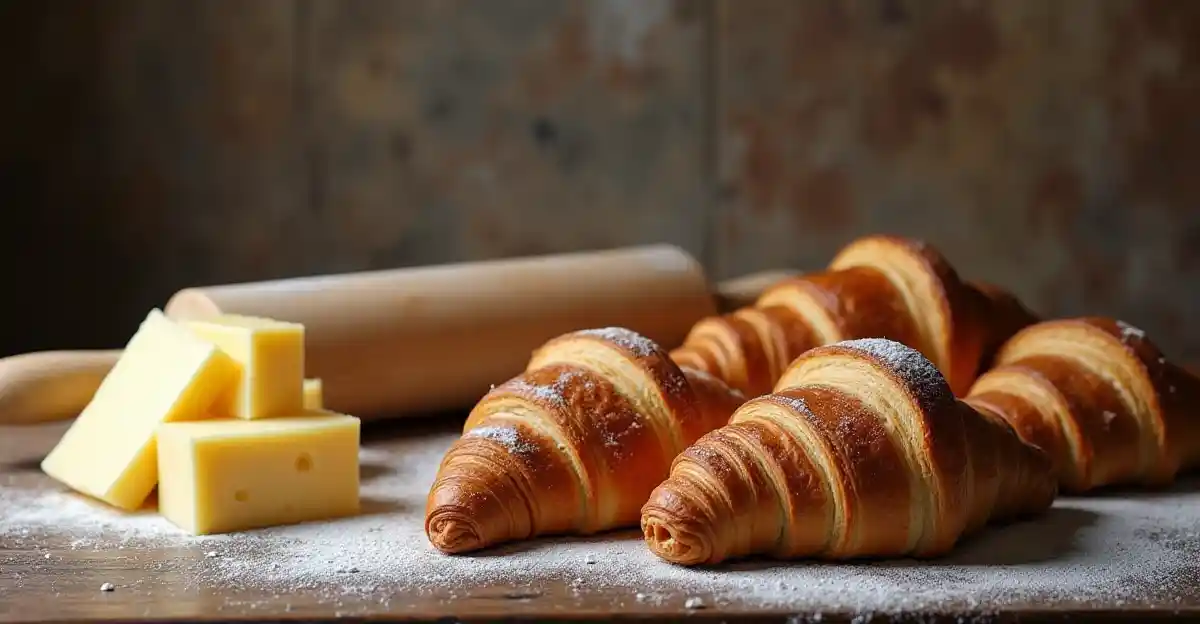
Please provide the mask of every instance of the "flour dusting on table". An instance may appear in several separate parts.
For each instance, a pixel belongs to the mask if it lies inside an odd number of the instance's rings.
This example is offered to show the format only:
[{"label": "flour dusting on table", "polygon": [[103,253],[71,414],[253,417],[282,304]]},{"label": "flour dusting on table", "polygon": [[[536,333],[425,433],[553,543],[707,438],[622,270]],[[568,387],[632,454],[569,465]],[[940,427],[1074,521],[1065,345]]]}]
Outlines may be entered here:
[{"label": "flour dusting on table", "polygon": [[206,537],[190,537],[152,513],[124,515],[65,492],[21,489],[0,484],[0,545],[48,534],[64,535],[76,549],[103,548],[172,547],[208,554],[182,568],[183,578],[196,585],[327,592],[363,596],[431,593],[452,598],[485,587],[503,587],[518,598],[561,580],[573,593],[602,592],[634,606],[681,594],[706,608],[763,609],[811,612],[946,609],[990,610],[1035,600],[1051,600],[1061,605],[1103,602],[1113,607],[1183,602],[1183,589],[1200,585],[1200,484],[1194,479],[1168,492],[1063,498],[1042,518],[991,530],[962,544],[952,557],[923,563],[911,560],[850,564],[744,562],[715,569],[687,569],[660,562],[645,548],[636,531],[586,538],[545,539],[467,556],[445,556],[432,549],[423,532],[424,498],[442,455],[456,436],[444,434],[388,443],[388,451],[367,447],[362,452],[364,514],[355,518]]}]

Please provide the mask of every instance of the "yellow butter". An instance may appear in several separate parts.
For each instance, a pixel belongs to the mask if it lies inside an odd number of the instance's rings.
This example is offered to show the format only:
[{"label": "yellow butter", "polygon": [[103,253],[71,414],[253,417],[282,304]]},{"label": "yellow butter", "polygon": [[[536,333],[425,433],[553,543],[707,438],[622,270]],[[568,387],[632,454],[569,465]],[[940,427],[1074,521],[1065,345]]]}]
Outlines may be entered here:
[{"label": "yellow butter", "polygon": [[161,514],[191,534],[211,534],[338,517],[357,513],[359,506],[359,419],[329,412],[310,412],[302,416],[253,420],[223,419],[162,425],[158,430],[159,460],[158,506]]},{"label": "yellow butter", "polygon": [[323,408],[323,385],[321,379],[305,379],[303,383],[303,407],[307,410],[319,410]]},{"label": "yellow butter", "polygon": [[42,461],[41,467],[48,475],[77,490],[124,509],[138,509],[157,483],[155,431],[162,422],[205,418],[210,407],[236,380],[238,368],[234,361],[210,342],[203,340],[154,309],[149,313],[127,345],[120,359],[103,381],[92,399],[55,447]]},{"label": "yellow butter", "polygon": [[242,373],[239,381],[214,409],[218,416],[234,416],[247,419],[294,415],[303,409],[304,340],[304,325],[252,317],[224,315],[208,319],[188,322],[187,326],[199,336],[214,343],[241,365]]}]

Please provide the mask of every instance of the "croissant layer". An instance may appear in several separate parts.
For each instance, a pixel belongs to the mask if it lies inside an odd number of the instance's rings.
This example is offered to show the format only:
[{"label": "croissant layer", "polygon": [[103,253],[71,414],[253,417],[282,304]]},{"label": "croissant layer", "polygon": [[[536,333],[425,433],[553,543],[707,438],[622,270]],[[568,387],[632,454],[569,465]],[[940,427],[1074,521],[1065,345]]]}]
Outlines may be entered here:
[{"label": "croissant layer", "polygon": [[962,281],[946,259],[930,245],[914,240],[888,236],[868,236],[852,242],[839,252],[825,271],[788,279],[767,290],[752,307],[700,321],[671,356],[678,363],[710,372],[751,397],[769,393],[792,360],[813,347],[855,338],[882,337],[906,344],[926,355],[945,374],[953,391],[964,393],[1001,342],[1036,319],[1014,296],[990,284],[973,284]]},{"label": "croissant layer", "polygon": [[444,457],[427,500],[426,533],[435,547],[447,553],[467,552],[496,544],[550,534],[587,534],[637,523],[641,506],[652,489],[667,475],[671,459],[700,436],[726,423],[731,413],[745,400],[711,375],[678,367],[654,342],[623,328],[579,331],[551,340],[533,354],[526,372],[490,390],[468,416],[463,433]]},{"label": "croissant layer", "polygon": [[1007,421],[1023,439],[1046,450],[1053,460],[1054,470],[1065,491],[1080,492],[1107,485],[1160,485],[1172,481],[1179,472],[1200,466],[1200,383],[1193,374],[1169,361],[1141,330],[1119,321],[1098,316],[1049,321],[1032,325],[1017,333],[998,350],[994,367],[976,381],[965,401]]},{"label": "croissant layer", "polygon": [[831,559],[889,556],[936,556],[951,550],[961,537],[993,522],[1038,512],[1049,506],[1057,492],[1050,456],[1022,440],[1004,419],[956,400],[936,366],[914,349],[886,339],[864,339],[818,347],[799,357],[783,375],[774,393],[751,400],[736,410],[729,424],[704,436],[673,461],[669,478],[655,489],[642,509],[641,525],[648,547],[664,560],[684,565],[712,564],[750,554],[785,559],[808,557]]}]

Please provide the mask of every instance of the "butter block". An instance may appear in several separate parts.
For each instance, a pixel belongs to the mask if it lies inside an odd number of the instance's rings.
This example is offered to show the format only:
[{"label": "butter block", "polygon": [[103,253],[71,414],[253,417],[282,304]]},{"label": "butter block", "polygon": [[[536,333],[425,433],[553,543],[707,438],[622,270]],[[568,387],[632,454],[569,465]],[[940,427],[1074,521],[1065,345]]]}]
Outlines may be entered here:
[{"label": "butter block", "polygon": [[214,318],[187,322],[187,326],[199,336],[214,343],[241,365],[242,373],[238,382],[214,409],[217,416],[233,416],[246,419],[253,419],[293,415],[303,410],[304,339],[304,325],[261,318],[233,315],[222,315]]},{"label": "butter block", "polygon": [[159,512],[182,529],[196,535],[229,532],[339,517],[359,512],[359,418],[327,412],[310,412],[300,416],[254,420],[222,419],[161,425],[158,431]]},{"label": "butter block", "polygon": [[155,433],[160,423],[205,418],[211,406],[236,381],[238,365],[213,344],[201,339],[157,310],[152,310],[144,320],[114,367],[102,382],[91,400],[54,448],[42,461],[41,467],[48,475],[72,488],[123,509],[134,510],[141,506],[157,483],[157,467]]},{"label": "butter block", "polygon": [[305,410],[319,410],[323,409],[323,385],[321,379],[305,379],[303,383],[303,406]]}]

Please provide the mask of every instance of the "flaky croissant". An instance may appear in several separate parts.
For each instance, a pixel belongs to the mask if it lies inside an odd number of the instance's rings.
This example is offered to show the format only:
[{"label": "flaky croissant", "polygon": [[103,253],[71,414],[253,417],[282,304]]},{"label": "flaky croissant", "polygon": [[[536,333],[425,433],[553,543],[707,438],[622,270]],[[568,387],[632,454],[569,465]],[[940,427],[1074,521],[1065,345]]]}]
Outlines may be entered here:
[{"label": "flaky croissant", "polygon": [[956,399],[936,366],[915,350],[887,339],[860,339],[812,349],[797,359],[782,376],[774,393],[748,401],[735,412],[729,424],[702,437],[673,462],[669,478],[656,488],[643,508],[641,524],[647,546],[662,559],[682,565],[714,564],[737,556],[764,555],[782,559],[807,557],[838,559],[872,556],[935,556],[949,551],[961,536],[992,522],[1045,510],[1057,494],[1050,461],[1045,452],[1023,442],[1004,421]]},{"label": "flaky croissant", "polygon": [[1111,318],[1092,317],[1049,321],[1030,326],[1013,336],[997,354],[995,366],[976,381],[965,401],[979,409],[990,411],[1009,422],[1023,439],[1047,450],[1064,491],[1079,492],[1105,485],[1122,484],[1160,485],[1173,480],[1179,471],[1200,466],[1200,383],[1194,374],[1167,360],[1141,330]]},{"label": "flaky croissant", "polygon": [[769,392],[791,360],[811,348],[848,339],[878,337],[896,340],[922,352],[944,373],[955,394],[965,393],[994,348],[1022,327],[1037,320],[1014,296],[992,285],[964,283],[946,259],[933,247],[917,240],[888,236],[868,236],[852,242],[840,251],[825,271],[789,279],[765,291],[754,306],[699,321],[671,356],[678,363],[712,373],[752,397]]},{"label": "flaky croissant", "polygon": [[650,491],[666,477],[672,459],[703,434],[725,424],[745,397],[708,374],[678,367],[656,343],[627,329],[609,328],[574,332],[549,341],[533,354],[525,373],[489,391],[470,413],[462,436],[446,453],[427,499],[425,530],[433,546],[446,553],[461,553],[505,542],[550,534],[584,534],[637,524],[640,509]]}]

